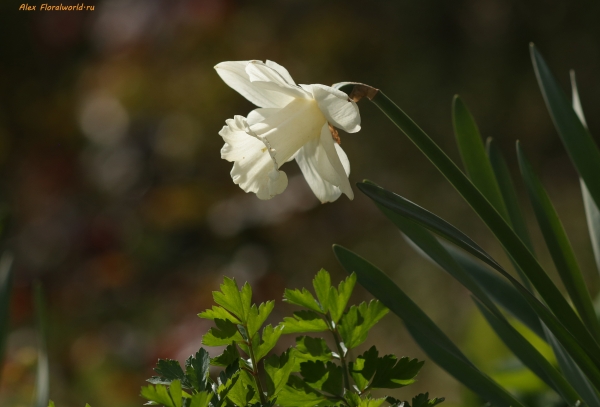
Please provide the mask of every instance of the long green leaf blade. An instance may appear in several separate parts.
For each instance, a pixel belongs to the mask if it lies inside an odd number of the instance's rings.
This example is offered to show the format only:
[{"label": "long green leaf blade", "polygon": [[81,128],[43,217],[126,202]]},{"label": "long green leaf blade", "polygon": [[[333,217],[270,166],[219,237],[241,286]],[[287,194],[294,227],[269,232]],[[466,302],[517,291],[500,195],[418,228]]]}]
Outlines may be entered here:
[{"label": "long green leaf blade", "polygon": [[[581,177],[580,179],[580,183],[586,216],[587,223],[596,264],[597,271],[600,272],[600,211],[593,199],[585,183]],[[570,72],[572,92],[572,104],[575,112],[583,125],[587,128],[587,125],[580,100],[576,80],[575,71]]]},{"label": "long green leaf blade", "polygon": [[547,193],[540,181],[533,171],[519,143],[517,143],[517,152],[522,175],[539,225],[560,277],[580,315],[596,338],[600,338],[600,325],[595,313],[591,297],[585,283],[574,253],[563,226]]},{"label": "long green leaf blade", "polygon": [[[589,338],[591,345],[597,344],[587,330],[583,328],[585,337],[576,337],[569,332],[563,324],[563,320],[558,318],[527,289],[508,273],[486,253],[480,249],[472,247],[467,244],[469,239],[460,231],[440,218],[404,198],[371,184],[358,183],[359,189],[373,199],[376,203],[402,215],[409,217],[435,233],[457,244],[491,266],[503,275],[523,296],[541,319],[551,330],[580,367],[596,386],[600,385],[600,371],[596,362],[593,346],[591,354],[588,348],[584,351],[581,340]],[[453,233],[448,239],[448,233]]]},{"label": "long green leaf blade", "polygon": [[[381,91],[376,91],[374,95],[369,94],[370,100],[395,124],[402,130],[405,134],[425,155],[451,183],[487,225],[520,268],[525,272],[535,288],[555,315],[554,315],[517,281],[513,278],[511,282],[518,290],[523,289],[527,299],[547,325],[594,384],[600,388],[600,347],[562,295],[545,271],[510,226],[464,174],[426,133]],[[355,84],[344,83],[336,85],[339,90],[350,90],[355,88]]]},{"label": "long green leaf blade", "polygon": [[45,303],[41,283],[36,282],[34,289],[34,296],[38,335],[38,354],[35,390],[34,407],[47,407],[49,400],[49,365],[46,347],[46,341],[47,333],[45,309]]},{"label": "long green leaf blade", "polygon": [[[511,227],[473,184],[441,149],[429,137],[426,133],[382,92],[378,91],[371,100],[379,108],[401,129],[450,182],[465,199],[486,224],[498,239],[510,256],[525,273],[546,303],[567,328],[581,343],[596,363],[600,364],[600,346],[589,333],[581,321],[544,270]],[[342,89],[349,85],[345,84],[338,87]]]},{"label": "long green leaf blade", "polygon": [[559,86],[543,58],[534,45],[530,44],[530,51],[534,69],[540,88],[551,117],[562,141],[574,165],[587,186],[596,205],[600,207],[600,176],[600,151],[586,128],[578,117],[566,96]]},{"label": "long green leaf blade", "polygon": [[442,150],[397,106],[382,92],[378,92],[372,100],[417,146],[451,183],[487,225],[497,238],[505,249],[527,275],[529,279],[556,316],[578,340],[593,360],[600,366],[600,346],[589,333],[581,321],[536,259],[519,238],[510,226],[479,191]]},{"label": "long green leaf blade", "polygon": [[457,94],[454,98],[452,107],[453,123],[454,130],[461,157],[467,173],[472,182],[487,199],[505,219],[509,219],[508,214],[500,189],[489,160],[478,128],[471,114],[466,105]]},{"label": "long green leaf blade", "polygon": [[428,230],[409,218],[400,215],[384,207],[379,205],[380,209],[405,235],[409,239],[427,256],[458,281],[499,317],[501,317],[501,313],[487,294],[455,260],[442,245]]},{"label": "long green leaf blade", "polygon": [[521,406],[523,404],[474,366],[434,323],[393,281],[380,270],[356,254],[340,246],[334,245],[334,252],[339,261],[349,274],[355,272],[361,285],[403,320],[410,333],[425,351],[429,357],[477,394],[498,406]]},{"label": "long green leaf blade", "polygon": [[515,187],[505,160],[500,150],[493,139],[488,138],[486,145],[487,153],[505,203],[513,229],[532,254],[534,249],[519,203]]},{"label": "long green leaf blade", "polygon": [[442,243],[446,249],[455,260],[482,288],[495,301],[502,307],[540,337],[541,339],[545,339],[545,334],[540,323],[539,318],[524,296],[503,278],[490,270],[485,266],[448,243]]},{"label": "long green leaf blade", "polygon": [[362,183],[358,183],[357,187],[377,204],[403,216],[413,219],[425,227],[472,254],[492,267],[498,270],[503,270],[499,264],[475,242],[465,234],[452,225],[436,215],[401,196],[388,191],[368,181]]},{"label": "long green leaf blade", "polygon": [[510,324],[484,291],[464,270],[438,241],[424,228],[420,226],[415,222],[394,213],[385,208],[379,208],[391,219],[412,242],[430,258],[470,290],[477,299],[476,303],[482,313],[492,327],[503,341],[519,359],[569,403],[574,406],[580,398],[577,393],[537,350],[516,330]]},{"label": "long green leaf blade", "polygon": [[561,345],[552,334],[547,327],[543,326],[545,332],[547,337],[547,341],[552,347],[560,368],[564,375],[581,397],[584,403],[589,407],[600,407],[600,399],[597,392],[582,372],[566,352]]},{"label": "long green leaf blade", "polygon": [[565,379],[544,357],[541,353],[518,332],[509,322],[502,318],[498,318],[479,301],[475,302],[481,313],[498,336],[513,353],[534,373],[550,387],[556,391],[570,405],[577,405],[581,398],[572,386]]},{"label": "long green leaf blade", "polygon": [[7,336],[9,332],[10,308],[10,302],[13,278],[13,267],[12,269],[13,258],[11,253],[5,252],[0,260],[0,379],[3,365]]}]

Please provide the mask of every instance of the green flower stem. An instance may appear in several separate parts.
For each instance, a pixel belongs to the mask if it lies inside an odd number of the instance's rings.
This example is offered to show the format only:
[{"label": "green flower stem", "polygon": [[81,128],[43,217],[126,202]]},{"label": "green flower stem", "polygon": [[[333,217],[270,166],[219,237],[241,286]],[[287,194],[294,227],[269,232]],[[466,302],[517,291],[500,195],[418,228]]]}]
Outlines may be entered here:
[{"label": "green flower stem", "polygon": [[[248,347],[249,351],[249,355],[252,363],[252,376],[254,377],[255,383],[257,387],[262,405],[267,405],[267,400],[265,395],[263,389],[259,376],[258,368],[258,364],[254,354],[252,343],[252,339],[249,337],[246,343]],[[248,331],[247,326],[243,326],[245,327],[247,333]]]},{"label": "green flower stem", "polygon": [[340,357],[341,366],[343,374],[344,386],[348,391],[353,391],[350,385],[350,379],[348,366],[346,361],[345,354],[341,345],[342,341],[338,331],[337,330],[337,325],[334,327],[333,321],[326,314],[326,322],[334,338],[335,343]]}]

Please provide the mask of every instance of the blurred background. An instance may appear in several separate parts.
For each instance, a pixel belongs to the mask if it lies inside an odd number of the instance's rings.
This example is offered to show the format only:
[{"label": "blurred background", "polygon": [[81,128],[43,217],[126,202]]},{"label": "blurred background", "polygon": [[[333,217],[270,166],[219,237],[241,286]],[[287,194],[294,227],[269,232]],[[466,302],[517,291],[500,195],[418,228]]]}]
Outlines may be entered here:
[{"label": "blurred background", "polygon": [[[469,294],[449,277],[418,256],[364,194],[322,206],[312,194],[294,162],[284,165],[291,182],[284,194],[263,202],[234,185],[229,174],[232,164],[220,159],[222,140],[218,133],[227,118],[248,113],[254,107],[220,80],[212,66],[226,60],[271,59],[286,67],[297,83],[363,82],[382,89],[457,161],[450,116],[451,97],[458,92],[472,110],[484,137],[493,137],[500,143],[515,174],[514,141],[520,139],[554,200],[595,291],[598,286],[588,241],[577,178],[547,114],[529,61],[528,42],[535,42],[566,90],[570,67],[577,71],[582,102],[592,133],[600,127],[600,85],[600,26],[597,22],[600,5],[588,1],[428,0],[413,1],[305,0],[257,1],[215,0],[112,0],[89,2],[96,10],[71,12],[17,11],[20,4],[11,0],[0,4],[0,201],[10,214],[2,244],[16,254],[16,271],[7,359],[0,384],[0,406],[29,406],[32,398],[36,352],[32,291],[33,281],[41,280],[47,297],[52,399],[62,406],[140,406],[139,389],[159,357],[183,360],[197,349],[210,324],[195,315],[213,304],[211,294],[226,275],[252,284],[256,301],[278,300],[271,322],[276,323],[295,309],[280,302],[285,287],[309,287],[312,277],[322,267],[330,271],[336,284],[345,275],[330,249],[334,242],[350,248],[382,268],[487,372],[510,382],[511,362],[474,310]],[[506,258],[481,222],[415,147],[373,106],[364,100],[360,105],[363,126],[359,134],[341,134],[342,145],[351,160],[351,183],[367,178],[414,201],[454,223],[502,261]],[[468,405],[471,395],[432,363],[426,363],[417,384],[393,393],[404,400],[423,390],[447,398],[447,405]],[[377,343],[380,351],[427,359],[392,314],[372,331],[367,344]],[[355,301],[371,298],[362,288],[356,288]],[[517,383],[535,390],[537,383],[520,378]],[[545,247],[538,250],[544,264],[549,264]],[[279,351],[294,341],[287,337]]]}]

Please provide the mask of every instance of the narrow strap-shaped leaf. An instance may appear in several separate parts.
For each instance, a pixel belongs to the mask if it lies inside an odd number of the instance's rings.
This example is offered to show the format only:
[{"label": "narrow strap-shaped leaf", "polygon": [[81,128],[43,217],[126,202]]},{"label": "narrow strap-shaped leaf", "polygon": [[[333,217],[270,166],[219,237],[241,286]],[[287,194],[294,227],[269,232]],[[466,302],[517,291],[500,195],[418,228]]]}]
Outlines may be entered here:
[{"label": "narrow strap-shaped leaf", "polygon": [[[391,210],[409,217],[440,236],[448,239],[476,256],[501,273],[520,293],[527,301],[542,321],[546,324],[584,372],[597,387],[600,383],[600,371],[596,362],[593,346],[591,354],[587,348],[584,352],[581,342],[582,338],[573,336],[563,325],[563,320],[559,319],[527,289],[505,270],[483,250],[472,247],[467,244],[469,239],[460,231],[449,224],[442,219],[404,198],[371,184],[359,183],[358,188],[379,204]],[[596,343],[584,327],[584,335],[591,340],[591,345]],[[449,238],[447,237],[450,232],[454,234]]]},{"label": "narrow strap-shaped leaf", "polygon": [[503,318],[502,314],[487,294],[455,260],[442,245],[428,230],[411,219],[398,214],[378,204],[380,209],[405,235],[409,239],[430,259],[451,275],[473,294],[477,298],[483,303],[499,318]]},{"label": "narrow strap-shaped leaf", "polygon": [[[598,207],[591,196],[589,191],[585,183],[581,177],[580,182],[586,217],[591,242],[596,263],[597,271],[600,272],[600,211]],[[571,71],[572,102],[573,108],[578,117],[583,125],[587,128],[585,117],[582,108],[580,100],[576,81],[575,72]]]},{"label": "narrow strap-shaped leaf", "polygon": [[453,101],[452,110],[454,131],[461,156],[464,165],[467,173],[472,182],[487,199],[505,219],[509,220],[508,212],[501,194],[500,189],[484,147],[480,133],[475,121],[466,105],[457,94]]},{"label": "narrow strap-shaped leaf", "polygon": [[600,346],[589,333],[577,315],[567,302],[545,271],[510,226],[479,191],[451,160],[405,113],[380,91],[371,99],[417,146],[451,183],[487,225],[507,251],[525,273],[542,298],[557,317],[578,341],[595,362],[600,366]]},{"label": "narrow strap-shaped leaf", "polygon": [[6,342],[9,330],[10,310],[10,301],[12,288],[13,274],[13,270],[12,266],[13,258],[11,253],[5,252],[0,260],[0,378],[1,380],[1,375],[5,351]]},{"label": "narrow strap-shaped leaf", "polygon": [[600,407],[600,398],[597,392],[582,372],[566,352],[547,327],[543,326],[547,338],[547,342],[551,345],[561,370],[566,378],[572,385],[581,397],[584,403],[589,407]]},{"label": "narrow strap-shaped leaf", "polygon": [[[488,138],[486,145],[486,149],[506,206],[509,214],[510,222],[512,228],[532,254],[535,255],[534,247],[531,240],[519,203],[511,175],[505,160],[500,150],[492,138]],[[532,285],[526,275],[513,258],[508,254],[511,261],[523,283],[530,291],[534,291]]]},{"label": "narrow strap-shaped leaf", "polygon": [[364,183],[357,183],[357,187],[377,204],[389,209],[393,212],[400,214],[415,220],[425,227],[467,251],[497,270],[503,270],[501,266],[486,252],[469,237],[451,224],[424,208],[399,195],[386,190],[366,179]]},{"label": "narrow strap-shaped leaf", "polygon": [[593,200],[583,180],[580,177],[580,183],[586,216],[587,224],[596,264],[597,271],[600,273],[600,211]]},{"label": "narrow strap-shaped leaf", "polygon": [[35,390],[34,407],[47,407],[49,400],[49,365],[46,347],[46,324],[45,305],[41,283],[37,282],[34,286],[34,296],[38,335],[38,356],[36,374]]},{"label": "narrow strap-shaped leaf", "polygon": [[581,400],[581,398],[573,387],[565,379],[545,358],[534,346],[530,343],[505,319],[498,317],[477,300],[475,302],[479,310],[492,328],[504,343],[525,365],[551,388],[555,390],[569,405],[576,406]]},{"label": "narrow strap-shaped leaf", "polygon": [[590,193],[596,205],[600,207],[600,160],[600,151],[586,128],[578,117],[565,94],[556,81],[545,61],[534,45],[530,44],[530,51],[534,69],[540,88],[551,117],[562,141],[574,165],[587,186]]},{"label": "narrow strap-shaped leaf", "polygon": [[596,338],[600,338],[600,325],[595,313],[591,297],[588,291],[571,245],[563,227],[546,191],[538,178],[533,171],[519,143],[517,141],[517,153],[522,175],[539,225],[557,270],[578,312]]},{"label": "narrow strap-shaped leaf", "polygon": [[460,282],[464,286],[471,291],[481,312],[501,339],[518,358],[571,405],[575,405],[580,398],[576,392],[544,357],[516,330],[510,324],[485,292],[457,262],[431,233],[421,226],[414,222],[385,208],[379,207],[421,251]]},{"label": "narrow strap-shaped leaf", "polygon": [[530,251],[532,253],[534,253],[534,248],[520,207],[519,202],[509,170],[505,160],[501,152],[496,143],[492,138],[488,138],[486,145],[487,153],[505,203],[511,222],[513,229]]},{"label": "narrow strap-shaped leaf", "polygon": [[539,318],[528,302],[525,299],[514,287],[498,274],[493,272],[487,267],[453,246],[447,243],[442,242],[445,248],[455,260],[488,294],[488,295],[502,307],[540,337],[545,340],[545,334],[540,323]]},{"label": "narrow strap-shaped leaf", "polygon": [[360,284],[403,320],[408,330],[417,342],[424,350],[430,358],[470,389],[484,399],[498,406],[522,406],[523,404],[473,365],[456,346],[439,328],[391,279],[375,266],[354,253],[338,245],[334,245],[334,252],[338,260],[349,274],[355,272]]}]

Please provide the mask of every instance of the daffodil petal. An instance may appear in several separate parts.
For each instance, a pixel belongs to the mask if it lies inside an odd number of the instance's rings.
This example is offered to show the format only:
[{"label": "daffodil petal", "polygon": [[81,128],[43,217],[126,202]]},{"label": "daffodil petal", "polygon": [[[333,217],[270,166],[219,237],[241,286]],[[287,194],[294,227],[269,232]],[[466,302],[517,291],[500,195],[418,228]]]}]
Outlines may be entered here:
[{"label": "daffodil petal", "polygon": [[235,116],[234,119],[227,119],[226,124],[219,133],[222,137],[225,143],[221,150],[221,158],[231,162],[242,159],[254,150],[264,148],[264,143],[255,137],[250,136],[244,129],[245,125],[243,123],[244,118],[241,116]]},{"label": "daffodil petal", "polygon": [[311,95],[297,85],[288,83],[287,79],[279,72],[260,61],[252,60],[245,68],[249,78],[255,87],[259,87],[267,91],[278,92],[292,99],[297,98],[308,99],[312,98]]},{"label": "daffodil petal", "polygon": [[231,174],[234,183],[239,185],[245,192],[254,192],[259,199],[266,200],[271,198],[283,192],[287,188],[288,180],[286,173],[282,171],[275,170],[271,158],[267,152],[263,152],[259,147],[252,150],[248,150],[248,154],[242,159],[234,162]]},{"label": "daffodil petal", "polygon": [[280,110],[280,108],[260,108],[252,111],[248,114],[247,121],[248,125],[252,125],[264,121],[268,117],[272,116]]},{"label": "daffodil petal", "polygon": [[215,69],[225,83],[258,107],[271,108],[282,107],[286,105],[293,99],[291,96],[284,94],[279,91],[274,91],[269,89],[264,86],[257,85],[252,83],[249,76],[246,72],[246,67],[251,61],[229,61],[216,64]]},{"label": "daffodil petal", "polygon": [[313,96],[317,102],[321,111],[327,119],[332,125],[349,133],[354,133],[359,131],[361,122],[359,110],[355,102],[351,101],[345,93],[341,91],[328,86],[317,84],[312,85],[301,85],[303,89],[307,90],[308,86],[310,86]]},{"label": "daffodil petal", "polygon": [[278,170],[272,157],[263,141],[248,132],[247,124],[242,116],[237,116],[226,121],[227,125],[218,133],[223,137],[225,144],[221,151],[222,158],[234,162],[231,174],[234,183],[239,185],[245,192],[255,192],[260,199],[269,199],[285,190],[288,182],[287,175],[282,171]]},{"label": "daffodil petal", "polygon": [[273,61],[268,60],[264,63],[270,68],[271,68],[281,75],[283,79],[288,83],[286,84],[293,86],[297,86],[295,82],[287,70],[287,69]]},{"label": "daffodil petal", "polygon": [[[327,125],[324,125],[321,132],[320,139],[320,147],[317,151],[317,157],[318,171],[325,180],[334,185],[339,187],[341,191],[345,194],[352,200],[354,196],[348,177],[350,170],[349,162],[346,155],[339,145],[337,148]],[[341,151],[341,156],[337,153]]]},{"label": "daffodil petal", "polygon": [[321,142],[317,139],[312,140],[301,148],[296,155],[296,160],[309,186],[317,198],[323,203],[336,201],[341,196],[342,192],[339,188],[324,180],[317,169],[317,156],[316,152]]},{"label": "daffodil petal", "polygon": [[274,114],[267,117],[262,121],[251,126],[251,130],[260,138],[264,141],[273,155],[275,160],[279,166],[286,162],[305,144],[311,140],[319,138],[322,127],[327,126],[326,119],[320,111],[316,102],[311,99],[294,99],[291,103]]}]

